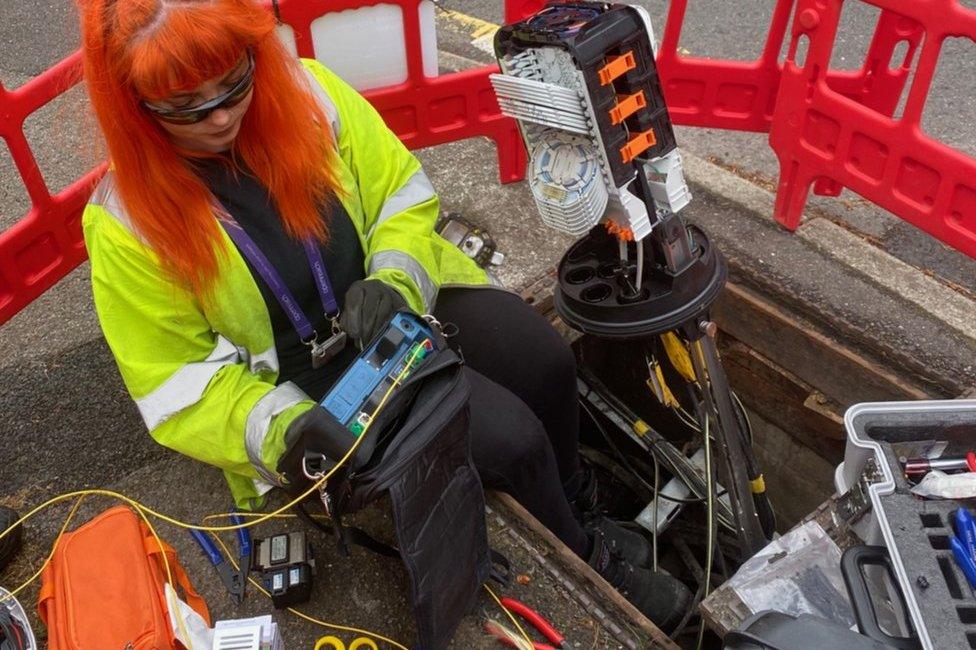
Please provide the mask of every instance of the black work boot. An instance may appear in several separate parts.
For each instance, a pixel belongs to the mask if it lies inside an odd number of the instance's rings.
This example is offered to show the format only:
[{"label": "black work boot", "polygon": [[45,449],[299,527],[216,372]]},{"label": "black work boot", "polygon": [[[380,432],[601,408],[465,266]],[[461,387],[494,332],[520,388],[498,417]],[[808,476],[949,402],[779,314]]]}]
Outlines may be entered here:
[{"label": "black work boot", "polygon": [[589,461],[584,456],[577,474],[564,484],[564,490],[579,520],[582,521],[582,514],[606,514],[615,518],[629,518],[628,514],[632,511],[635,500],[640,501],[641,495],[636,494],[628,483],[622,480],[610,470],[597,463]]},{"label": "black work boot", "polygon": [[599,483],[596,470],[583,460],[579,474],[574,479],[575,492],[569,500],[576,520],[592,535],[594,531],[599,530],[604,534],[607,543],[611,549],[636,566],[646,568],[652,568],[652,546],[645,537],[638,532],[626,529],[603,514],[604,509],[601,500],[602,490],[599,489]]},{"label": "black work boot", "polygon": [[636,567],[611,549],[601,531],[595,530],[593,540],[593,549],[587,563],[598,572],[605,580],[666,634],[670,634],[683,618],[688,609],[693,607],[693,595],[685,585],[675,578],[667,574]]},{"label": "black work boot", "polygon": [[650,542],[638,532],[625,528],[616,522],[606,517],[597,515],[589,517],[584,521],[584,528],[589,534],[594,534],[598,531],[603,534],[605,542],[611,550],[637,567],[650,569],[653,565],[653,548]]}]

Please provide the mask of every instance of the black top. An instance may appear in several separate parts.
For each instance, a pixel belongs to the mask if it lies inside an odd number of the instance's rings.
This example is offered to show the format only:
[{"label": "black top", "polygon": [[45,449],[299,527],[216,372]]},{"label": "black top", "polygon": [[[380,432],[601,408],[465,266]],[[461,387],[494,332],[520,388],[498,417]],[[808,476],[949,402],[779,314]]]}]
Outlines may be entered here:
[{"label": "black top", "polygon": [[[318,341],[323,341],[331,335],[331,325],[323,312],[323,307],[302,243],[288,235],[266,188],[253,176],[218,162],[207,162],[199,165],[202,178],[216,197],[253,240],[275,268],[318,334]],[[358,354],[351,342],[329,363],[318,369],[312,369],[309,347],[302,343],[298,334],[270,288],[249,261],[244,257],[267,306],[271,321],[280,369],[278,383],[292,381],[318,402]],[[355,228],[340,201],[335,199],[321,209],[321,215],[329,235],[329,242],[320,248],[335,295],[341,309],[346,291],[352,283],[365,277],[365,258]]]}]

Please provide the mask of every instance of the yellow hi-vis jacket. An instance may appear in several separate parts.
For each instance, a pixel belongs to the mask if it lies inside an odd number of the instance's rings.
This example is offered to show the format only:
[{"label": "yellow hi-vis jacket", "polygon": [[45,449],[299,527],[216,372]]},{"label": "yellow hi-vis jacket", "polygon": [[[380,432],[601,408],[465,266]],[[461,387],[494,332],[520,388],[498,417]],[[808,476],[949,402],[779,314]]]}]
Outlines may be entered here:
[{"label": "yellow hi-vis jacket", "polygon": [[[259,506],[262,496],[281,481],[274,468],[285,450],[284,433],[291,421],[316,404],[292,382],[276,385],[279,368],[270,318],[258,286],[235,246],[221,229],[228,255],[221,267],[212,304],[204,306],[196,297],[173,282],[135,230],[115,190],[111,171],[96,189],[83,214],[84,237],[90,257],[95,307],[106,339],[120,369],[122,377],[152,436],[160,444],[222,469],[238,506],[248,508]],[[407,150],[366,100],[320,63],[303,60],[311,86],[330,121],[339,151],[337,162],[345,193],[342,201],[356,229],[365,255],[366,275],[395,287],[417,313],[429,313],[441,284],[485,285],[487,274],[457,248],[432,231],[439,209],[438,197],[415,157]]]}]

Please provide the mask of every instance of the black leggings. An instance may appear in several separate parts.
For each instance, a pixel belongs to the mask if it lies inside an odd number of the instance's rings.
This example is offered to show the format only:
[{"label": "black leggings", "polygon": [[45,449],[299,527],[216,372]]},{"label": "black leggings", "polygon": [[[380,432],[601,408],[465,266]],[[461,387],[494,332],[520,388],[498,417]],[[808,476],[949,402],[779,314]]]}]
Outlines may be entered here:
[{"label": "black leggings", "polygon": [[563,486],[575,481],[579,468],[578,440],[579,430],[575,357],[567,344],[551,325],[516,295],[500,290],[447,288],[440,291],[433,314],[442,323],[456,325],[457,333],[448,340],[454,348],[459,349],[466,363],[472,390],[470,399],[472,455],[485,486],[509,493],[578,555],[585,555],[590,542],[574,517]]}]

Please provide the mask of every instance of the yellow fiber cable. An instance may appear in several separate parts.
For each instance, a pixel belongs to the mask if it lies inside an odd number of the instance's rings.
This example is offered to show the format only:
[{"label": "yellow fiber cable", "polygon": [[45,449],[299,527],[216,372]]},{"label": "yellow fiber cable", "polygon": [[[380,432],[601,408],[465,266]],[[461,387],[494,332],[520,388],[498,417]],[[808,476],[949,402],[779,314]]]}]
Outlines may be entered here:
[{"label": "yellow fiber cable", "polygon": [[[378,633],[349,626],[345,626],[320,620],[306,614],[292,607],[288,607],[287,610],[296,616],[325,628],[339,630],[372,637],[387,643],[400,650],[410,650],[397,642]],[[238,565],[231,552],[221,538],[216,535],[212,535],[223,551],[225,556],[234,568],[237,571]],[[249,576],[249,580],[261,593],[270,599],[270,594],[266,591],[260,583],[251,576]]]},{"label": "yellow fiber cable", "polygon": [[366,433],[380,411],[385,407],[390,395],[410,369],[420,352],[419,347],[410,357],[401,372],[392,383],[373,412],[363,430],[351,447],[335,466],[314,483],[303,493],[283,506],[270,513],[259,515],[252,520],[238,525],[204,526],[184,522],[161,513],[123,494],[111,490],[101,489],[86,489],[65,493],[51,498],[33,509],[8,528],[0,533],[1,540],[22,524],[44,509],[56,503],[79,496],[92,495],[108,496],[119,499],[135,508],[159,520],[181,528],[213,532],[230,531],[254,526],[276,517],[296,505],[315,492],[336,472],[347,462],[365,438]]},{"label": "yellow fiber cable", "polygon": [[37,571],[27,580],[15,589],[11,591],[6,595],[0,598],[0,604],[9,599],[14,597],[39,577],[50,562],[56,549],[58,541],[60,540],[84,498],[83,496],[76,501],[63,523],[59,532],[56,537],[49,553]]},{"label": "yellow fiber cable", "polygon": [[499,598],[486,582],[483,586],[492,598],[513,623],[519,632],[529,645],[531,647],[534,645],[531,639],[514,616],[501,602]]},{"label": "yellow fiber cable", "polygon": [[[671,408],[675,408],[680,405],[667,383],[660,364],[655,361],[653,368],[654,378],[649,377],[646,382],[648,387],[664,406]],[[658,386],[660,389],[660,396],[658,393]]]},{"label": "yellow fiber cable", "polygon": [[[38,572],[11,592],[11,596],[21,591],[37,579],[52,557],[57,544],[63,534],[82,499],[87,496],[105,496],[120,500],[130,506],[142,517],[159,546],[162,555],[168,583],[175,589],[168,559],[163,551],[162,541],[149,519],[148,515],[179,528],[200,530],[213,533],[251,527],[280,516],[287,510],[296,505],[315,492],[352,457],[376,417],[385,406],[391,394],[411,369],[422,349],[418,348],[411,354],[399,375],[395,378],[354,443],[336,465],[300,495],[280,508],[270,513],[254,516],[253,520],[238,525],[204,526],[188,523],[163,514],[124,494],[106,489],[84,489],[61,494],[51,498],[32,509],[0,533],[0,541],[38,513],[58,503],[77,497],[78,501],[70,513],[57,537],[47,558]],[[348,628],[316,620],[296,610],[288,609],[300,617],[327,627],[358,632],[355,628]],[[182,617],[177,613],[176,618],[184,637],[187,637]],[[373,635],[404,650],[404,646],[378,635]]]},{"label": "yellow fiber cable", "polygon": [[690,355],[685,345],[674,332],[667,332],[660,336],[668,357],[674,367],[682,376],[686,380],[693,383],[697,381]]},{"label": "yellow fiber cable", "polygon": [[[176,592],[177,586],[174,582],[172,576],[171,568],[161,539],[154,527],[144,512],[137,508],[136,510],[149,529],[155,540],[163,561],[168,583],[171,587],[168,598],[176,598]],[[186,628],[185,619],[182,612],[177,604],[168,602],[181,634],[188,646],[187,650],[193,650],[192,642],[190,640],[190,636]]]},{"label": "yellow fiber cable", "polygon": [[[49,553],[39,569],[29,578],[7,595],[0,599],[0,603],[15,596],[34,582],[49,564],[60,542],[78,509],[87,495],[79,496],[62,525],[52,545]],[[160,550],[168,583],[173,587],[175,593],[176,586],[173,582],[170,564],[163,549],[163,544],[157,532],[144,513],[136,508],[137,512],[146,524],[154,538]],[[174,614],[184,638],[188,638],[184,620],[178,609],[175,609]],[[192,646],[187,649],[193,650]]]}]

